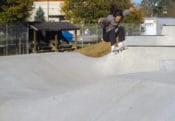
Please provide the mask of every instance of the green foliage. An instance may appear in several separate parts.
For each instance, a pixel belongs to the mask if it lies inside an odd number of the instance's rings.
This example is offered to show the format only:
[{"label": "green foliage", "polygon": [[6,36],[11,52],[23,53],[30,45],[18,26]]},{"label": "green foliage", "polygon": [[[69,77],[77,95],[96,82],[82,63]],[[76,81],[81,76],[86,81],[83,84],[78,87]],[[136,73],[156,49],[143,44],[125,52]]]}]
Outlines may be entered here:
[{"label": "green foliage", "polygon": [[135,24],[143,23],[144,22],[142,9],[138,9],[137,11],[133,12],[126,16],[125,17],[123,23],[137,23]]},{"label": "green foliage", "polygon": [[[74,22],[74,23],[78,23],[82,22],[87,23],[96,23],[98,18],[102,17],[106,17],[109,13],[109,9],[111,5],[112,4],[116,4],[117,8],[122,10],[127,9],[133,5],[130,1],[130,0],[96,0],[97,1],[91,0],[65,0],[65,4],[63,5],[62,10],[65,14],[66,15],[66,19],[68,19]],[[132,22],[138,22],[140,23],[142,20],[139,19],[143,19],[141,15],[141,10],[138,11],[134,12],[133,15],[129,17],[133,17],[132,16],[136,19],[125,19],[125,22],[131,22],[133,20]]]},{"label": "green foliage", "polygon": [[14,22],[25,21],[27,18],[28,17],[30,16],[30,11],[32,10],[32,6],[33,0],[1,0],[0,5],[0,22]]},{"label": "green foliage", "polygon": [[36,12],[35,21],[40,22],[41,22],[45,21],[44,12],[42,8],[40,6]]}]

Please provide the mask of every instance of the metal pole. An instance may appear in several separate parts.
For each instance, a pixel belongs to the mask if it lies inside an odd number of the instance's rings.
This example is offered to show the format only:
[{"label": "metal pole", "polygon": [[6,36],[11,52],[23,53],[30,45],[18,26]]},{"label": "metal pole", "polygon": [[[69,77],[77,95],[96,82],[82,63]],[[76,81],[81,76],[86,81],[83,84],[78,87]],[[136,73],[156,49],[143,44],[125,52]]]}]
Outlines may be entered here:
[{"label": "metal pole", "polygon": [[6,42],[5,49],[6,47],[5,51],[6,50],[5,54],[7,57],[8,53],[8,24],[6,22],[6,35],[5,33],[6,37],[5,36],[6,40]]},{"label": "metal pole", "polygon": [[77,30],[75,30],[75,49],[77,49],[77,37],[78,39],[77,34]]},{"label": "metal pole", "polygon": [[27,24],[27,28],[26,37],[26,53],[29,54],[29,24]]},{"label": "metal pole", "polygon": [[47,0],[47,8],[48,18],[48,22],[49,20],[49,0]]},{"label": "metal pole", "polygon": [[19,45],[18,43],[19,49],[19,54],[21,54],[21,38],[19,38]]}]

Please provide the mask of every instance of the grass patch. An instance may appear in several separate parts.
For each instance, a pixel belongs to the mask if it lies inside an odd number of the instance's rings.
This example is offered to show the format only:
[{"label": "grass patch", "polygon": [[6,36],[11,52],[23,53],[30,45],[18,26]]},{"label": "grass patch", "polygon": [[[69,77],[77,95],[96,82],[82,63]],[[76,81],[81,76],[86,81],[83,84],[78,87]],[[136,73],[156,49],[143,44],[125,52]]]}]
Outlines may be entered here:
[{"label": "grass patch", "polygon": [[82,54],[83,54],[87,56],[94,57],[101,57],[109,53],[110,51],[110,43],[108,42],[101,42],[96,44],[90,45],[87,46],[87,47],[76,50],[74,51]]}]

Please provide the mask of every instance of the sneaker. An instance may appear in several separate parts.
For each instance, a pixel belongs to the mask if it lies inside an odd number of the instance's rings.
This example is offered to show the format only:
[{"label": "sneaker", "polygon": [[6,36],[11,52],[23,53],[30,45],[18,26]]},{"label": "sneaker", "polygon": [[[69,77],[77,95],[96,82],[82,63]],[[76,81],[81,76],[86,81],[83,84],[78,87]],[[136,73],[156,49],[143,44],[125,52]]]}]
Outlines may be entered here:
[{"label": "sneaker", "polygon": [[128,48],[126,44],[126,41],[125,40],[122,42],[123,50],[127,50]]},{"label": "sneaker", "polygon": [[122,48],[124,49],[122,50],[127,50],[129,48],[126,46]]},{"label": "sneaker", "polygon": [[114,46],[116,45],[112,45],[111,47],[111,51],[114,51],[116,47]]}]

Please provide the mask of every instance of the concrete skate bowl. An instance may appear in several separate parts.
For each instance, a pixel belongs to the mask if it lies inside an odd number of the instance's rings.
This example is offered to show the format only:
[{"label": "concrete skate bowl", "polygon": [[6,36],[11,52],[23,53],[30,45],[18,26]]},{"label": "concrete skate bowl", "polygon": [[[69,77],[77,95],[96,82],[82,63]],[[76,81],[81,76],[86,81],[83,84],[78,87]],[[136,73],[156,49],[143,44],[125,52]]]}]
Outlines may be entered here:
[{"label": "concrete skate bowl", "polygon": [[[1,57],[0,60],[0,121],[175,121],[174,111],[175,113],[175,74],[174,70],[175,51],[175,47],[156,47],[131,47],[127,50],[117,55],[111,54],[101,58],[92,58],[74,53],[62,53],[38,54],[17,56]],[[152,43],[153,37],[149,41],[145,40],[147,45],[172,45],[174,40],[173,38],[174,34],[168,35],[169,32],[164,36],[158,37],[158,39]],[[175,28],[167,27],[163,30],[169,31]],[[140,42],[141,39],[137,40]],[[139,43],[140,45],[144,43]]]},{"label": "concrete skate bowl", "polygon": [[175,48],[161,47],[152,48],[154,47],[133,47],[116,55],[114,54],[110,54],[100,58],[91,58],[75,53],[63,53],[37,54],[17,56],[1,57],[0,60],[0,69],[1,67],[0,76],[0,121],[86,121],[137,121],[135,120],[144,121],[162,121],[175,119],[174,113],[175,111],[175,100],[174,63],[175,56],[174,54]]}]

